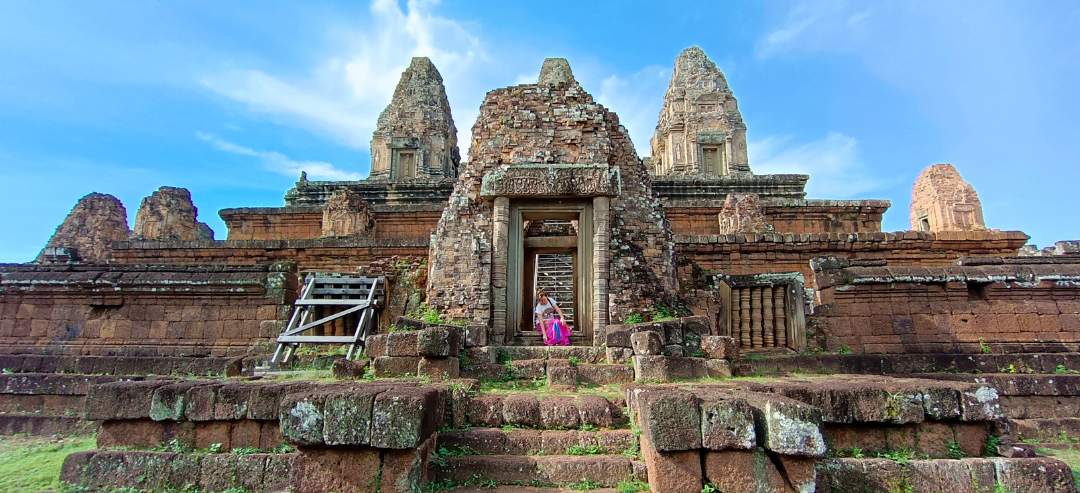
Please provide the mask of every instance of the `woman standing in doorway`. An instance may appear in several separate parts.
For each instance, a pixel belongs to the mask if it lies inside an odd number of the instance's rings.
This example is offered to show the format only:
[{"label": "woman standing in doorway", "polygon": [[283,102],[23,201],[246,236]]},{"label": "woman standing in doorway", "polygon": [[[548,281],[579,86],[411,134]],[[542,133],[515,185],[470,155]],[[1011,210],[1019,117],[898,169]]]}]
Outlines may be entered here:
[{"label": "woman standing in doorway", "polygon": [[564,323],[565,318],[555,299],[550,297],[544,289],[538,289],[536,296],[536,302],[534,306],[534,325],[541,333],[545,345],[570,345],[570,328]]}]

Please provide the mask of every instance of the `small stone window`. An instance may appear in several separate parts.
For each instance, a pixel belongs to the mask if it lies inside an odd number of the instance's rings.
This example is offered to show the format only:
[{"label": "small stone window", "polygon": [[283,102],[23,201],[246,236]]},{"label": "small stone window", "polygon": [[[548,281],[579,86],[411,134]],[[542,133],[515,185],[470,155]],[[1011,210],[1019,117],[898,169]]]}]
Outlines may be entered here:
[{"label": "small stone window", "polygon": [[930,232],[930,224],[928,216],[924,215],[918,218],[918,230],[924,232]]}]

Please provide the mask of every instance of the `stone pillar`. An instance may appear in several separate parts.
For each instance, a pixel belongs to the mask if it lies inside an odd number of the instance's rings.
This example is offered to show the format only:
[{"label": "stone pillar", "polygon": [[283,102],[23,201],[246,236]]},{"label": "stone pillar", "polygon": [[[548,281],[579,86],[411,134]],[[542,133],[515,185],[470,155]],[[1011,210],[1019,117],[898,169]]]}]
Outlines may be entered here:
[{"label": "stone pillar", "polygon": [[507,292],[509,221],[509,197],[498,197],[494,199],[493,221],[492,286],[493,291],[492,310],[492,324],[493,340],[501,344],[506,340],[507,323]]},{"label": "stone pillar", "polygon": [[750,288],[743,287],[739,289],[740,305],[739,319],[740,333],[740,340],[742,347],[747,348],[752,347],[751,342],[750,309]]},{"label": "stone pillar", "polygon": [[610,226],[610,197],[594,197],[593,202],[593,275],[593,322],[594,346],[602,346],[605,342],[605,330],[608,323],[608,293]]},{"label": "stone pillar", "polygon": [[773,294],[774,287],[767,286],[762,289],[762,317],[763,343],[764,347],[775,347],[774,332]]},{"label": "stone pillar", "polygon": [[762,288],[758,287],[747,288],[751,293],[750,310],[751,308],[751,323],[750,325],[752,337],[752,347],[763,347],[762,328],[761,312]]},{"label": "stone pillar", "polygon": [[787,286],[783,286],[773,289],[774,300],[773,304],[774,316],[776,323],[775,329],[776,339],[776,345],[780,347],[787,347],[787,330],[786,309],[785,305]]}]

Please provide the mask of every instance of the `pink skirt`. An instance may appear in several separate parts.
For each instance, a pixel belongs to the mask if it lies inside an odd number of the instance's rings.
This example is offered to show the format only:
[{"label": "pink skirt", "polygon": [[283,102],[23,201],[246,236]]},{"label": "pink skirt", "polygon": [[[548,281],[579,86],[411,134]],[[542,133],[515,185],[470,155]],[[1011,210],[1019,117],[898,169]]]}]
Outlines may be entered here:
[{"label": "pink skirt", "polygon": [[571,329],[562,320],[556,319],[547,319],[539,321],[537,329],[542,333],[545,341],[545,345],[552,346],[570,346]]}]

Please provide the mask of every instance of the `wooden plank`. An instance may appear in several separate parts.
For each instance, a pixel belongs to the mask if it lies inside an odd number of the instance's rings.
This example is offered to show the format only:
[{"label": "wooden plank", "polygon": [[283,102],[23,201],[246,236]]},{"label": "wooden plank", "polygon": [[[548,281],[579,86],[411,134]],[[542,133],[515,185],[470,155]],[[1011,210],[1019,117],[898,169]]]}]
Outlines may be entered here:
[{"label": "wooden plank", "polygon": [[339,306],[354,305],[362,305],[366,306],[370,303],[368,299],[359,299],[352,298],[348,299],[316,299],[296,300],[295,305],[299,306],[302,305],[335,305]]},{"label": "wooden plank", "polygon": [[287,336],[280,336],[277,340],[278,343],[325,343],[346,344],[354,342],[353,336],[311,336],[289,335]]},{"label": "wooden plank", "polygon": [[294,329],[290,333],[282,335],[289,335],[299,333],[304,331],[321,325],[325,323],[366,308],[368,306],[355,306],[350,308],[303,325]]},{"label": "wooden plank", "polygon": [[[367,288],[328,288],[318,287],[313,289],[312,294],[317,295],[358,295],[361,297],[367,297],[371,290]],[[377,294],[381,294],[383,290],[376,290]]]},{"label": "wooden plank", "polygon": [[330,277],[316,277],[314,281],[318,284],[361,284],[370,285],[378,280],[381,285],[381,278],[355,277],[344,277],[340,278]]}]

